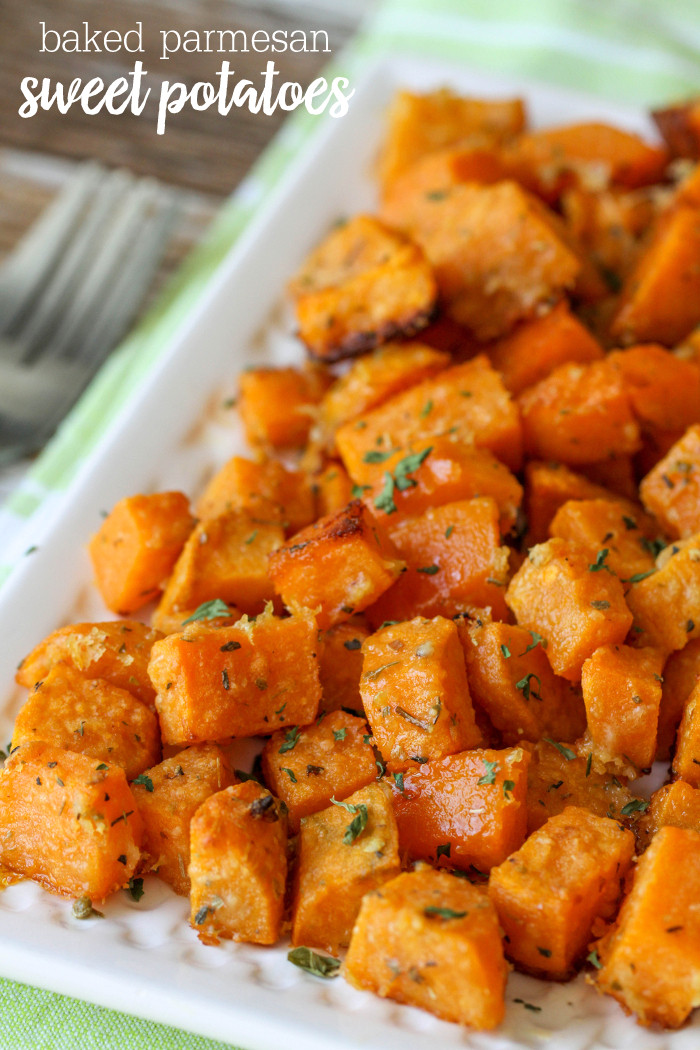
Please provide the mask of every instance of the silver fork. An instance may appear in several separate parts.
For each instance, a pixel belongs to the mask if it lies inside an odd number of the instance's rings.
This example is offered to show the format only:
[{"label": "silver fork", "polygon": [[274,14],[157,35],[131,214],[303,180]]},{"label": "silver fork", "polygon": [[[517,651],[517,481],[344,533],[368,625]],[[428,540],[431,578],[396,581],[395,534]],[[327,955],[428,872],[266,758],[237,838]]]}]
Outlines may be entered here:
[{"label": "silver fork", "polygon": [[34,225],[0,269],[0,464],[7,464],[42,447],[128,327],[145,296],[165,250],[178,210],[174,195],[152,179],[139,179],[124,171],[108,172],[95,164],[85,164]]}]

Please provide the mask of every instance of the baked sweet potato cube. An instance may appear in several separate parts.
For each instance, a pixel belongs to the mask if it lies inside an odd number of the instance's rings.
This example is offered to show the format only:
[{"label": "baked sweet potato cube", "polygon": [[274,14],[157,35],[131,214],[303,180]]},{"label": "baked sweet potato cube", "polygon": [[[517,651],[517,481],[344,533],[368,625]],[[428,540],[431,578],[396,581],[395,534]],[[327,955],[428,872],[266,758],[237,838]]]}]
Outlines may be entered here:
[{"label": "baked sweet potato cube", "polygon": [[197,623],[190,625],[181,633],[168,636],[154,646],[148,672],[158,693],[157,704],[164,743],[180,745],[230,737],[247,737],[270,732],[274,728],[309,724],[316,716],[321,695],[316,648],[317,629],[314,617],[307,610],[300,610],[287,619],[278,619],[266,612],[250,623],[245,619],[232,626],[219,628]]},{"label": "baked sweet potato cube", "polygon": [[409,341],[398,343],[388,343],[355,360],[344,374],[336,379],[324,396],[319,407],[318,426],[325,446],[332,450],[336,430],[342,425],[353,420],[405,390],[437,374],[451,364],[449,355],[422,343]]},{"label": "baked sweet potato cube", "polygon": [[123,620],[95,623],[76,623],[59,629],[46,637],[21,663],[16,675],[17,683],[30,689],[45,678],[51,668],[57,664],[67,664],[91,679],[106,679],[114,685],[127,690],[154,711],[155,692],[148,675],[148,664],[153,643],[163,637],[161,633],[137,621]]},{"label": "baked sweet potato cube", "polygon": [[169,575],[194,524],[187,497],[180,492],[165,492],[149,495],[137,495],[118,501],[88,545],[98,588],[107,608],[126,616],[147,604],[160,592],[164,581]]},{"label": "baked sweet potato cube", "polygon": [[312,367],[304,370],[291,367],[267,367],[244,371],[239,378],[239,410],[249,444],[277,449],[300,448],[306,443],[314,417],[314,407],[318,404],[329,381],[328,377],[318,369]]},{"label": "baked sweet potato cube", "polygon": [[388,124],[379,166],[381,184],[385,189],[400,174],[421,157],[440,149],[476,140],[496,144],[506,141],[523,130],[525,123],[525,107],[521,99],[478,99],[458,95],[445,88],[423,94],[400,91],[395,95],[388,113]]},{"label": "baked sweet potato cube", "polygon": [[543,379],[557,366],[570,362],[587,363],[604,357],[601,345],[572,313],[567,302],[562,301],[548,312],[520,324],[510,333],[488,347],[488,355],[493,365],[500,374],[506,387],[514,396]]},{"label": "baked sweet potato cube", "polygon": [[551,536],[578,543],[589,548],[594,561],[598,551],[607,550],[605,565],[622,580],[649,572],[655,565],[655,546],[641,526],[654,524],[645,520],[646,516],[638,512],[630,514],[630,504],[626,501],[618,501],[606,498],[567,501],[557,512],[550,524],[549,531]]},{"label": "baked sweet potato cube", "polygon": [[689,640],[695,640],[700,634],[700,532],[665,548],[658,556],[656,570],[640,579],[634,579],[626,597],[628,605],[634,617],[636,641],[643,646],[654,646],[667,652],[683,648]]},{"label": "baked sweet potato cube", "polygon": [[527,815],[528,835],[542,827],[550,817],[562,813],[567,806],[581,807],[599,816],[617,819],[624,823],[634,818],[643,806],[642,800],[636,798],[628,788],[625,780],[611,774],[595,772],[587,757],[578,757],[572,749],[551,738],[543,738],[532,750],[528,772]]},{"label": "baked sweet potato cube", "polygon": [[673,538],[682,538],[700,531],[700,424],[690,427],[642,481],[640,485],[640,495],[647,510],[657,518],[663,531]]},{"label": "baked sweet potato cube", "polygon": [[127,884],[134,873],[139,859],[142,830],[141,819],[122,769],[41,741],[19,746],[8,759],[0,776],[0,864],[12,872],[37,881],[52,892],[75,897],[88,896],[93,900],[102,900]]},{"label": "baked sweet potato cube", "polygon": [[687,643],[685,647],[672,653],[666,662],[663,672],[663,680],[657,737],[657,759],[662,760],[669,758],[673,750],[677,732],[683,713],[686,702],[700,675],[700,638]]},{"label": "baked sweet potato cube", "polygon": [[290,832],[297,833],[301,819],[327,807],[333,797],[343,799],[376,779],[377,767],[365,720],[338,710],[329,714],[310,726],[273,733],[262,752],[263,771],[265,782],[273,793],[288,806]]},{"label": "baked sweet potato cube", "polygon": [[644,1025],[659,1024],[666,1028],[679,1028],[700,1000],[698,989],[700,981],[700,918],[696,904],[700,893],[700,832],[665,826],[656,835],[650,847],[639,860],[632,888],[622,907],[616,928],[598,947],[602,967],[596,976],[599,990],[614,997]]},{"label": "baked sweet potato cube", "polygon": [[359,215],[334,229],[309,257],[290,285],[295,304],[300,337],[314,358],[330,361],[366,352],[385,342],[403,335],[410,337],[427,325],[435,309],[437,290],[432,270],[420,248],[372,216]]},{"label": "baked sweet potato cube", "polygon": [[[398,395],[352,422],[343,425],[336,434],[336,445],[348,472],[356,484],[362,485],[384,480],[392,457],[400,451],[400,461],[419,455],[432,446],[436,434],[450,435],[456,441],[488,450],[512,470],[518,470],[522,463],[520,422],[516,408],[497,373],[483,354],[466,363],[452,367]],[[411,476],[410,461],[403,464],[403,472]]]},{"label": "baked sweet potato cube", "polygon": [[215,743],[197,744],[179,752],[147,770],[145,776],[131,786],[143,824],[143,837],[141,870],[154,872],[178,894],[188,896],[190,891],[190,880],[187,873],[190,857],[190,822],[200,805],[211,795],[235,783],[237,779],[231,772],[225,755]]},{"label": "baked sweet potato cube", "polygon": [[324,470],[313,477],[312,486],[314,492],[316,517],[324,517],[339,513],[353,498],[353,485],[347,473],[341,463],[333,460]]},{"label": "baked sweet potato cube", "polygon": [[698,678],[685,703],[683,713],[678,732],[675,753],[673,759],[673,772],[675,777],[683,780],[695,787],[700,787],[700,680]]},{"label": "baked sweet potato cube", "polygon": [[574,285],[582,269],[582,261],[567,243],[565,230],[555,229],[555,223],[542,204],[515,182],[505,180],[492,185],[460,184],[442,191],[439,200],[425,199],[412,227],[412,236],[423,249],[435,275],[441,302],[448,316],[465,326],[482,342],[507,334],[519,321],[532,317],[545,305],[549,306]]},{"label": "baked sweet potato cube", "polygon": [[341,512],[321,519],[292,537],[289,542],[271,553],[269,564],[270,577],[288,608],[302,606],[316,611],[318,627],[326,629],[363,610],[388,589],[400,574],[404,566],[390,541],[379,535],[373,518],[359,500],[352,500]]},{"label": "baked sweet potato cube", "polygon": [[339,624],[320,635],[319,642],[319,670],[322,692],[320,710],[327,714],[343,707],[361,713],[363,709],[360,692],[363,658],[361,650],[362,644],[370,633],[369,629],[363,624],[351,621]]},{"label": "baked sweet potato cube", "polygon": [[637,260],[643,236],[649,229],[659,210],[658,196],[653,189],[626,190],[614,187],[607,190],[577,185],[562,193],[560,207],[566,224],[572,235],[599,268],[612,292],[617,291]]},{"label": "baked sweet potato cube", "polygon": [[546,734],[558,740],[573,741],[585,730],[585,712],[580,699],[566,680],[555,676],[545,654],[546,639],[519,626],[493,622],[480,625],[475,624],[459,634],[464,648],[470,691],[475,705],[483,709],[493,725],[502,735],[504,744],[516,745],[524,741],[536,741]]},{"label": "baked sweet potato cube", "polygon": [[[374,509],[381,523],[391,527],[405,516],[415,516],[441,505],[482,496],[493,498],[498,505],[500,530],[505,535],[515,526],[522,497],[522,487],[508,468],[490,452],[442,436],[434,437],[429,453],[410,474],[411,484],[403,488],[393,487],[390,500],[385,496],[386,478],[376,482],[364,497]],[[396,463],[400,461],[400,453],[386,462],[386,471],[395,476]],[[387,512],[395,516],[385,523],[383,516]]]},{"label": "baked sweet potato cube", "polygon": [[398,826],[400,849],[411,857],[429,860],[435,864],[483,873],[500,863],[523,844],[526,834],[526,815],[527,771],[530,759],[529,753],[520,748],[502,750],[482,749],[467,751],[425,763],[409,772],[394,776],[394,809]]},{"label": "baked sweet potato cube", "polygon": [[564,465],[556,462],[540,462],[532,460],[525,465],[525,477],[524,507],[528,529],[527,538],[530,545],[546,541],[549,537],[549,526],[558,509],[570,500],[586,500],[603,498],[614,499],[614,494],[580,474],[574,472]]},{"label": "baked sweet potato cube", "polygon": [[507,971],[496,914],[486,895],[468,881],[425,867],[400,875],[364,898],[342,971],[346,979],[356,987],[370,990],[383,997],[423,1008],[444,1019],[480,1029],[495,1029],[503,1018]]},{"label": "baked sweet potato cube", "polygon": [[12,736],[12,747],[39,741],[82,754],[122,768],[128,780],[132,780],[160,759],[160,732],[157,718],[151,710],[129,692],[105,680],[89,679],[69,665],[58,664],[51,668],[43,680],[37,684],[17,715]]},{"label": "baked sweet potato cube", "polygon": [[696,264],[700,251],[700,210],[686,205],[667,210],[658,223],[654,235],[624,283],[619,305],[610,325],[611,336],[622,345],[654,341],[670,347],[680,341],[700,320],[700,272]]},{"label": "baked sweet potato cube", "polygon": [[364,659],[360,688],[365,711],[375,740],[390,770],[408,769],[415,755],[425,759],[439,758],[477,745],[480,741],[468,688],[464,658],[456,625],[452,621],[437,616],[431,620],[419,618],[383,628],[367,639],[362,648]]},{"label": "baked sweet potato cube", "polygon": [[506,601],[515,614],[518,623],[548,639],[547,655],[554,672],[571,681],[579,681],[584,660],[602,645],[621,644],[632,624],[632,615],[626,604],[622,583],[609,571],[605,571],[605,556],[601,553],[592,560],[590,550],[572,541],[553,539],[531,548],[527,557],[511,581],[506,594]]},{"label": "baked sweet potato cube", "polygon": [[212,794],[201,804],[191,821],[190,835],[191,924],[204,944],[218,944],[220,938],[267,945],[278,941],[283,914],[287,871],[287,823],[284,808],[266,789],[251,780]]},{"label": "baked sweet potato cube", "polygon": [[[322,949],[334,954],[348,946],[363,896],[401,873],[397,830],[389,791],[383,784],[371,783],[347,798],[344,805],[332,805],[303,819],[299,838],[292,910],[292,943]],[[357,818],[361,829],[355,834]]]},{"label": "baked sweet potato cube", "polygon": [[596,185],[616,184],[629,188],[651,185],[661,180],[668,160],[668,152],[663,148],[651,145],[636,135],[613,126],[597,122],[572,124],[530,132],[519,137],[509,149],[506,158],[515,176],[548,200],[555,200],[566,187],[580,182],[584,186],[594,178]]},{"label": "baked sweet potato cube", "polygon": [[637,824],[638,837],[643,847],[647,847],[661,827],[670,826],[690,829],[700,832],[700,791],[681,779],[664,785],[652,794],[648,807]]},{"label": "baked sweet potato cube", "polygon": [[197,516],[203,520],[216,517],[232,510],[246,511],[264,524],[282,525],[286,534],[291,534],[306,526],[314,519],[314,502],[312,490],[306,475],[299,471],[288,470],[278,461],[271,459],[255,461],[234,455],[211,479],[196,505]]},{"label": "baked sweet potato cube", "polygon": [[521,848],[490,873],[489,894],[506,935],[506,954],[519,968],[536,975],[562,980],[570,976],[585,953],[595,918],[610,919],[615,914],[624,879],[634,854],[634,834],[614,820],[597,816],[583,808],[569,806],[532,834]]},{"label": "baked sweet potato cube", "polygon": [[493,499],[485,497],[445,504],[416,517],[405,517],[390,531],[391,539],[408,568],[391,589],[366,611],[368,619],[375,627],[387,620],[396,620],[417,616],[453,616],[470,606],[489,607],[494,617],[503,618],[508,615],[504,597],[509,572],[508,547],[500,546],[499,511]]},{"label": "baked sweet potato cube", "polygon": [[181,619],[187,619],[187,610],[198,608],[203,603],[217,599],[235,606],[246,614],[255,615],[262,612],[267,602],[276,598],[275,589],[269,574],[268,555],[284,543],[284,532],[279,524],[263,522],[243,510],[233,510],[201,522],[196,526],[176,564],[154,617],[154,623],[160,627],[160,616],[181,615]]},{"label": "baked sweet potato cube", "polygon": [[652,111],[651,116],[674,157],[682,157],[692,159],[700,159],[700,99],[691,99],[686,102]]},{"label": "baked sweet potato cube", "polygon": [[664,654],[654,649],[634,649],[624,645],[605,645],[597,649],[583,664],[581,681],[588,728],[581,746],[592,754],[593,767],[602,772],[608,767],[632,777],[651,766],[655,758]]},{"label": "baked sweet potato cube", "polygon": [[528,456],[564,462],[573,466],[605,460],[612,456],[635,452],[641,446],[639,426],[633,414],[629,394],[619,373],[605,360],[585,365],[571,363],[561,365],[519,397],[525,446]]},{"label": "baked sweet potato cube", "polygon": [[667,432],[685,428],[700,421],[700,368],[693,363],[682,360],[664,347],[652,344],[631,347],[627,350],[615,351],[606,358],[607,363],[620,374],[624,387],[628,391],[633,412],[640,423],[646,428]]}]

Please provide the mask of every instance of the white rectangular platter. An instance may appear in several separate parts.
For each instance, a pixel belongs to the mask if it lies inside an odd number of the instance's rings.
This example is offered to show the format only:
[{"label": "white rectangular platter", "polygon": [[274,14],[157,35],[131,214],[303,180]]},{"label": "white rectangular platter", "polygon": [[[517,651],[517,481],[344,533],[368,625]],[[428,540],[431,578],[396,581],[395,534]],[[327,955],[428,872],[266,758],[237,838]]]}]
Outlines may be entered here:
[{"label": "white rectangular platter", "polygon": [[[372,206],[374,194],[371,175],[388,101],[399,87],[426,89],[447,84],[462,92],[485,96],[524,95],[534,126],[600,118],[649,136],[651,123],[638,111],[560,89],[457,67],[395,57],[371,65],[357,82],[349,113],[343,119],[322,121],[257,217],[226,258],[186,325],[75,479],[51,527],[28,539],[38,547],[0,593],[0,742],[8,739],[22,697],[12,684],[16,663],[49,631],[74,620],[107,618],[92,588],[85,544],[100,522],[100,511],[133,492],[176,486],[195,496],[212,469],[243,448],[239,432],[221,407],[222,398],[234,389],[237,371],[254,362],[303,359],[281,301],[282,288],[309,249],[338,217]],[[581,978],[568,985],[547,984],[516,974],[509,979],[507,1020],[498,1034],[475,1033],[350,988],[342,979],[325,982],[302,973],[286,961],[286,946],[268,950],[244,945],[201,946],[187,923],[187,902],[152,877],[139,904],[122,892],[104,906],[106,918],[79,922],[72,917],[70,904],[25,881],[0,892],[0,975],[33,984],[257,1050],[432,1050],[436,1045],[501,1050],[547,1045],[552,1050],[587,1050],[594,1047],[689,1050],[700,1043],[700,1025],[671,1034],[640,1030],[611,1000],[598,996]]]}]

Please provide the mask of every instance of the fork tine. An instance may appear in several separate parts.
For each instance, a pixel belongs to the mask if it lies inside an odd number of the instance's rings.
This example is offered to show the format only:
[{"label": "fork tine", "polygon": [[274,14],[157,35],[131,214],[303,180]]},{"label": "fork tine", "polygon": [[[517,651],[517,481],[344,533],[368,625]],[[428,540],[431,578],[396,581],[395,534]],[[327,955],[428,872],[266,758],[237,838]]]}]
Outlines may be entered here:
[{"label": "fork tine", "polygon": [[131,175],[122,171],[116,171],[109,174],[98,187],[85,218],[72,239],[56,270],[43,289],[34,312],[22,329],[16,333],[17,342],[24,348],[22,359],[25,363],[31,363],[41,357],[42,343],[55,324],[56,316],[62,312],[65,303],[72,295],[82,274],[89,268],[104,238],[105,225],[120,200],[135,180]]},{"label": "fork tine", "polygon": [[62,252],[88,199],[104,175],[104,170],[92,161],[82,166],[41,215],[0,267],[0,335],[9,333],[27,311]]},{"label": "fork tine", "polygon": [[139,180],[122,199],[105,234],[98,252],[91,261],[89,270],[83,277],[57,327],[41,348],[41,360],[65,354],[70,357],[75,356],[75,344],[79,337],[79,332],[91,315],[104,308],[105,298],[121,270],[132,265],[134,246],[140,242],[149,211],[157,202],[157,189],[153,181]]}]

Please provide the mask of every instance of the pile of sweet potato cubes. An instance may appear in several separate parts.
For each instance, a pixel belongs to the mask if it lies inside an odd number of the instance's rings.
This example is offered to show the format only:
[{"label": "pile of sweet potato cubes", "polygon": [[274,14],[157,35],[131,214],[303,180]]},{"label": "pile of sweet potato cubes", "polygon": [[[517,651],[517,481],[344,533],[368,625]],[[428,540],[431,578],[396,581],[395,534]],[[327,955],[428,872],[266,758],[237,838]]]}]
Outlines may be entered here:
[{"label": "pile of sweet potato cubes", "polygon": [[[682,1025],[700,998],[700,335],[700,103],[656,113],[664,145],[597,123],[528,132],[522,102],[466,99],[440,90],[428,95],[399,94],[392,107],[380,161],[381,202],[375,215],[352,216],[331,230],[289,285],[308,361],[296,368],[254,369],[240,376],[239,407],[253,455],[231,459],[191,505],[182,492],[136,495],[114,507],[89,546],[98,587],[116,621],[65,626],[46,639],[22,662],[17,678],[29,690],[0,782],[0,863],[65,895],[97,902],[151,870],[191,901],[191,923],[207,944],[225,937],[269,946],[291,929],[292,958],[320,976],[341,972],[352,984],[478,1028],[493,1028],[502,1020],[509,967],[561,981],[585,967],[591,981],[645,1024]],[[231,739],[266,737],[254,776],[231,769],[226,750]],[[648,800],[634,794],[634,781],[657,760],[670,764],[668,781]],[[151,625],[129,619],[156,599]]]}]

